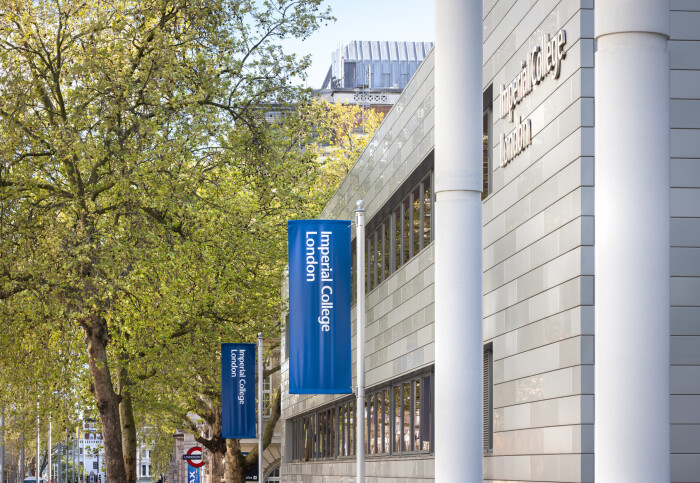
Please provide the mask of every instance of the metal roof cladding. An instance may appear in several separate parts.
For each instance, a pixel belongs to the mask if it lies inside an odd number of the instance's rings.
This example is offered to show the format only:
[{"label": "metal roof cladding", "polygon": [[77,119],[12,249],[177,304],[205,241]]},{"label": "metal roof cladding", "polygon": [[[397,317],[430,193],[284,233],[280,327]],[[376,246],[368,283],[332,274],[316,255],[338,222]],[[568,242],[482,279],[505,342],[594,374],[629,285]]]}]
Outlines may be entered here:
[{"label": "metal roof cladding", "polygon": [[[343,79],[342,86],[351,88],[361,85],[366,85],[372,89],[391,88],[404,88],[410,79],[433,46],[433,42],[362,41],[355,40],[333,54],[333,74],[336,79]],[[367,82],[365,77],[368,72],[372,82]],[[354,65],[351,75],[347,64]],[[354,74],[354,79],[348,78]]]}]

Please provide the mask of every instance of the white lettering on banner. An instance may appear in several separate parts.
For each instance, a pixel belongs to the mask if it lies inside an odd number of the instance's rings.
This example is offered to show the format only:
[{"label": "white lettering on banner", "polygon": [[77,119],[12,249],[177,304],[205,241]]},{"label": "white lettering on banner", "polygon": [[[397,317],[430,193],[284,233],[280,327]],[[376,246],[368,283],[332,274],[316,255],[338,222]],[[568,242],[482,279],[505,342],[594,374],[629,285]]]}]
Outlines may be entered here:
[{"label": "white lettering on banner", "polygon": [[231,377],[236,378],[238,374],[240,376],[237,399],[240,405],[245,405],[246,382],[245,378],[246,374],[245,360],[244,355],[245,350],[232,349],[230,354],[231,362]]},{"label": "white lettering on banner", "polygon": [[306,262],[307,282],[316,282],[316,266],[319,266],[321,289],[320,295],[321,301],[319,315],[317,319],[321,332],[330,332],[331,328],[332,311],[334,307],[332,281],[333,283],[333,269],[331,261],[331,248],[332,250],[331,238],[332,232],[326,231],[321,231],[317,246],[315,236],[318,232],[305,232],[306,246]]},{"label": "white lettering on banner", "polygon": [[187,473],[189,473],[189,483],[194,483],[196,480],[196,470],[191,470]]},{"label": "white lettering on banner", "polygon": [[[550,72],[555,79],[560,77],[562,59],[566,56],[564,49],[566,42],[566,32],[562,29],[551,37],[548,33],[542,37],[540,44],[528,52],[528,60],[521,61],[521,67],[519,72],[509,84],[500,86],[500,118],[515,122],[514,112],[517,105],[533,90],[534,86],[540,84]],[[501,146],[500,166],[504,167],[516,156],[531,144],[531,122],[528,118],[524,121],[518,118],[518,126],[508,135],[500,134]]]},{"label": "white lettering on banner", "polygon": [[305,251],[306,257],[306,282],[314,282],[316,279],[316,269],[315,265],[318,265],[318,262],[315,257],[315,239],[310,235],[316,235],[318,232],[306,232],[306,237],[305,243],[306,247]]}]

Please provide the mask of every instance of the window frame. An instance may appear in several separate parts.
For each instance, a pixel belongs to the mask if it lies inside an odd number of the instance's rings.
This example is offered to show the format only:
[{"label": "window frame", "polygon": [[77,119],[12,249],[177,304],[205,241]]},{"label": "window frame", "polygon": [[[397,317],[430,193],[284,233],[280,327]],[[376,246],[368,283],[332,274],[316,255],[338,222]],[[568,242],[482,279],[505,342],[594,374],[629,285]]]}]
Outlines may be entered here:
[{"label": "window frame", "polygon": [[493,343],[490,342],[483,345],[483,402],[482,406],[483,416],[483,448],[484,454],[489,454],[493,452],[493,442],[494,438],[493,425]]},{"label": "window frame", "polygon": [[[423,369],[366,390],[365,405],[365,455],[369,458],[390,457],[434,453],[434,369]],[[356,431],[356,397],[350,396],[293,418],[289,427],[292,431],[291,462],[320,461],[355,458],[358,443],[355,439]],[[427,411],[427,418],[421,422],[421,414],[416,415],[416,410]],[[374,444],[369,443],[372,434]],[[428,440],[424,439],[427,431]],[[308,435],[305,428],[309,429]]]},{"label": "window frame", "polygon": [[[399,191],[404,194],[395,202],[386,204],[368,224],[365,236],[365,287],[367,294],[387,280],[390,276],[415,257],[434,241],[434,211],[435,201],[433,168],[432,167],[417,180],[407,185],[410,188]],[[353,240],[352,249],[352,301],[356,304],[355,285],[356,244]],[[426,186],[429,191],[429,198],[425,197]],[[430,234],[426,241],[426,233]],[[425,226],[427,221],[431,226]],[[389,242],[387,247],[387,236]]]}]

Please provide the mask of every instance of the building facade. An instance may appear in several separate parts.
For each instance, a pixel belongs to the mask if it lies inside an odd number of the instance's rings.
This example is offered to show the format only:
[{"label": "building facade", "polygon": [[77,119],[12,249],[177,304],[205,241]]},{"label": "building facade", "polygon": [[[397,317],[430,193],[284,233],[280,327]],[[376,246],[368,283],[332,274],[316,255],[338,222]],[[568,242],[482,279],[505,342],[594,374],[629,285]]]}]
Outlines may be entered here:
[{"label": "building facade", "polygon": [[[481,215],[482,386],[472,390],[482,396],[483,482],[700,481],[700,136],[700,5],[695,1],[642,2],[637,9],[651,14],[614,15],[615,2],[584,0],[485,0],[483,5],[482,96],[483,144],[483,185]],[[321,218],[353,219],[356,200],[364,199],[366,210],[366,393],[366,477],[370,482],[435,481],[436,474],[435,408],[447,407],[435,385],[436,348],[436,299],[436,220],[447,213],[436,200],[435,169],[436,121],[435,54],[433,50],[421,65],[366,149],[325,209]],[[285,389],[283,403],[282,482],[355,481],[354,396],[291,395]],[[631,256],[660,232],[663,252],[669,254],[668,273],[661,270],[651,280],[670,293],[658,321],[633,311],[649,298],[621,263],[653,265],[653,257]],[[642,184],[647,154],[634,150],[647,142],[646,124],[663,127],[664,105],[669,106],[668,127],[657,132],[670,143],[670,178],[661,194],[622,190],[629,179]],[[647,96],[619,106],[614,103],[633,87],[615,68],[650,74],[636,77],[642,89],[669,81],[656,116],[634,119],[637,109],[658,101]],[[619,242],[643,224],[653,205],[667,205],[666,222],[621,249]],[[632,452],[643,477],[614,477],[616,468],[625,468]],[[463,366],[437,375],[457,387],[466,379]],[[439,414],[443,421],[461,426],[460,401],[451,401],[454,412]],[[603,224],[623,206],[635,206],[612,226]],[[452,481],[473,481],[473,470],[464,462],[464,479],[453,473]],[[610,189],[611,167],[625,166],[611,175],[619,180],[619,194]],[[643,414],[652,401],[659,401],[656,417]],[[647,360],[664,362],[664,350],[667,362],[657,374]],[[618,112],[633,118],[616,127]],[[629,127],[638,138],[614,130]],[[357,347],[353,310],[353,358]],[[441,256],[460,257],[459,247]],[[658,326],[662,337],[649,341]]]}]

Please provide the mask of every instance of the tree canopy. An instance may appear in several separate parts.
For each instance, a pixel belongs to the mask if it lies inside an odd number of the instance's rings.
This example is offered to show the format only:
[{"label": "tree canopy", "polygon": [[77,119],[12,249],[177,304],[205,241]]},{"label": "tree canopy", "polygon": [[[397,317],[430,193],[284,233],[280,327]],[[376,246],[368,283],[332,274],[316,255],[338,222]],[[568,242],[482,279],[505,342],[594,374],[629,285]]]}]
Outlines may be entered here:
[{"label": "tree canopy", "polygon": [[[32,401],[25,388],[41,387],[34,396],[55,416],[54,396],[61,399],[61,371],[74,379],[64,385],[79,395],[82,387],[91,392],[103,427],[108,479],[126,482],[119,407],[124,398],[122,382],[151,377],[162,368],[165,341],[189,340],[197,351],[198,334],[212,330],[245,339],[267,325],[279,307],[278,291],[284,251],[283,221],[292,216],[315,168],[311,154],[299,150],[295,139],[284,139],[263,120],[267,106],[296,104],[304,100],[304,92],[289,81],[302,76],[308,61],[284,53],[276,42],[288,36],[305,37],[330,18],[319,0],[119,0],[108,2],[89,0],[57,0],[38,2],[7,0],[0,5],[0,253],[0,314],[5,331],[21,335],[2,351],[3,382],[8,382],[7,399]],[[18,355],[33,363],[16,372],[7,363]]]}]

